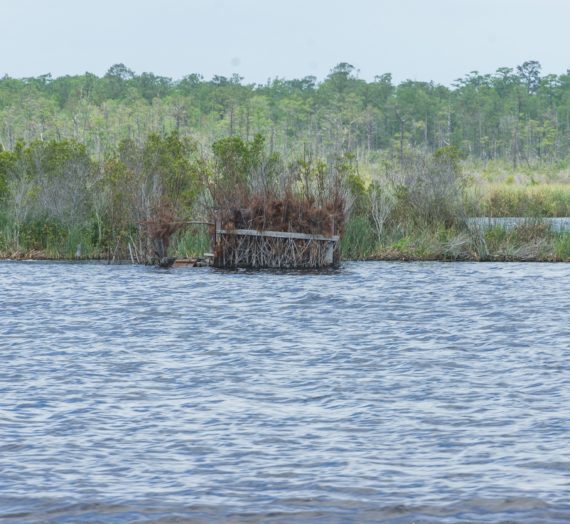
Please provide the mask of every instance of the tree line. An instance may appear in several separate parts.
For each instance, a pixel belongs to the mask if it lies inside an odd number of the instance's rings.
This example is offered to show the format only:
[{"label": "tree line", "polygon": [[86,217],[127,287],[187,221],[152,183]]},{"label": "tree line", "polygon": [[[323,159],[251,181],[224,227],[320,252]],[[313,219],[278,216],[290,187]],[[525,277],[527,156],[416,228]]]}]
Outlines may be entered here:
[{"label": "tree line", "polygon": [[431,153],[442,147],[454,146],[474,161],[504,160],[516,167],[520,165],[555,164],[566,161],[570,154],[570,71],[559,75],[542,75],[538,61],[528,61],[514,68],[502,67],[490,75],[472,71],[449,87],[428,81],[407,80],[395,85],[389,73],[381,74],[369,82],[359,78],[355,66],[341,62],[320,82],[313,76],[290,80],[277,78],[262,84],[247,84],[240,75],[214,77],[208,81],[198,74],[190,74],[179,80],[144,72],[138,75],[123,64],[113,65],[102,78],[90,73],[54,78],[50,75],[18,79],[5,76],[0,79],[0,147],[13,151],[19,141],[73,140],[84,145],[89,154],[100,160],[111,153],[122,140],[144,141],[151,133],[163,135],[176,131],[181,136],[192,136],[200,146],[208,148],[214,141],[227,136],[238,136],[247,141],[260,134],[266,137],[269,149],[291,158],[309,147],[317,156],[329,157],[343,151],[353,151],[372,162],[384,155],[401,164],[410,149]]}]

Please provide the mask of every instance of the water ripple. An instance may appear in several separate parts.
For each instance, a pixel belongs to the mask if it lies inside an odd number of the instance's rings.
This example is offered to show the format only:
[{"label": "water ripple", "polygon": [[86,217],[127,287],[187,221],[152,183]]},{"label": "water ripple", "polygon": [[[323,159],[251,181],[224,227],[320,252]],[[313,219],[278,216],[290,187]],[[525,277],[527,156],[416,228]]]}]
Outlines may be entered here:
[{"label": "water ripple", "polygon": [[341,271],[326,273],[223,272],[207,269],[159,271],[143,267],[40,263],[0,263],[0,519],[9,522],[344,522],[566,522],[570,521],[570,265],[538,264],[348,263]]}]

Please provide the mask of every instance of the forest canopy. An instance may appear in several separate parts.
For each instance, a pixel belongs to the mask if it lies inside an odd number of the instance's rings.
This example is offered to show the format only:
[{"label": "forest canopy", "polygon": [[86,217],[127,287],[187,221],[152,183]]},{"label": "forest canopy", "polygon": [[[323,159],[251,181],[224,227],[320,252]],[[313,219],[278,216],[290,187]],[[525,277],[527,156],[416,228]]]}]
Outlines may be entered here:
[{"label": "forest canopy", "polygon": [[470,72],[449,87],[429,81],[407,80],[395,85],[389,73],[379,74],[371,82],[359,78],[356,68],[347,62],[336,65],[322,82],[311,76],[300,79],[272,79],[263,84],[247,84],[240,75],[214,77],[207,80],[195,72],[177,80],[147,72],[137,74],[123,64],[114,64],[102,78],[90,73],[53,78],[50,74],[18,79],[5,76],[0,79],[0,143],[4,149],[13,150],[19,141],[72,139],[85,145],[91,155],[104,156],[123,139],[143,140],[151,133],[165,134],[175,130],[182,135],[191,135],[206,147],[223,136],[237,135],[248,141],[258,134],[268,137],[270,148],[287,155],[308,146],[319,156],[347,150],[366,154],[384,151],[401,158],[410,147],[433,151],[440,147],[455,146],[471,158],[479,160],[507,160],[515,166],[521,164],[552,163],[567,159],[570,153],[570,73],[543,75],[538,61],[528,61],[516,67],[502,67],[493,73]]}]

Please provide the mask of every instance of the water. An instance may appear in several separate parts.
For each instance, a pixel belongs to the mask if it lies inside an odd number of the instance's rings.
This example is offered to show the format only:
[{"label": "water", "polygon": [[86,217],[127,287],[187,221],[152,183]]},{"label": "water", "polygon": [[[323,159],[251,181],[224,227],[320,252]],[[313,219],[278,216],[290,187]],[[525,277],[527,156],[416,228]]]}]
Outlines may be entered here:
[{"label": "water", "polygon": [[221,272],[209,269],[156,270],[143,267],[30,262],[0,264],[0,522],[387,522],[569,522],[570,511],[570,264],[347,263],[342,270],[326,274]]},{"label": "water", "polygon": [[518,217],[474,217],[466,219],[469,226],[485,229],[493,227],[498,227],[509,230],[521,225],[539,223],[549,225],[551,231],[559,233],[570,231],[570,217],[560,217],[552,218],[544,217],[540,218]]}]

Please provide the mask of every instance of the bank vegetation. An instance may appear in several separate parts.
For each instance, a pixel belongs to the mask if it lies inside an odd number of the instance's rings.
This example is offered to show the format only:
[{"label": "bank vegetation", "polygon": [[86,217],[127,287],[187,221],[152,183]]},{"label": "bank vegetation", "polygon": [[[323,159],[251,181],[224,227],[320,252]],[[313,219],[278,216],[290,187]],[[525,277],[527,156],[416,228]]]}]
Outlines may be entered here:
[{"label": "bank vegetation", "polygon": [[[514,69],[502,68],[493,74],[471,73],[450,88],[427,82],[405,81],[396,86],[387,73],[368,83],[348,64],[339,64],[322,83],[311,77],[298,80],[275,79],[264,85],[245,85],[240,77],[215,77],[208,81],[194,74],[177,81],[147,73],[136,74],[121,64],[112,67],[105,76],[85,75],[56,78],[0,79],[0,254],[6,258],[89,258],[144,261],[156,250],[157,240],[173,256],[195,256],[209,250],[212,218],[223,209],[225,225],[314,232],[341,231],[343,259],[570,260],[569,233],[550,230],[543,218],[570,216],[570,82],[568,74],[541,76],[539,63],[530,61]],[[478,216],[526,218],[515,228],[475,228],[469,219]]]}]

